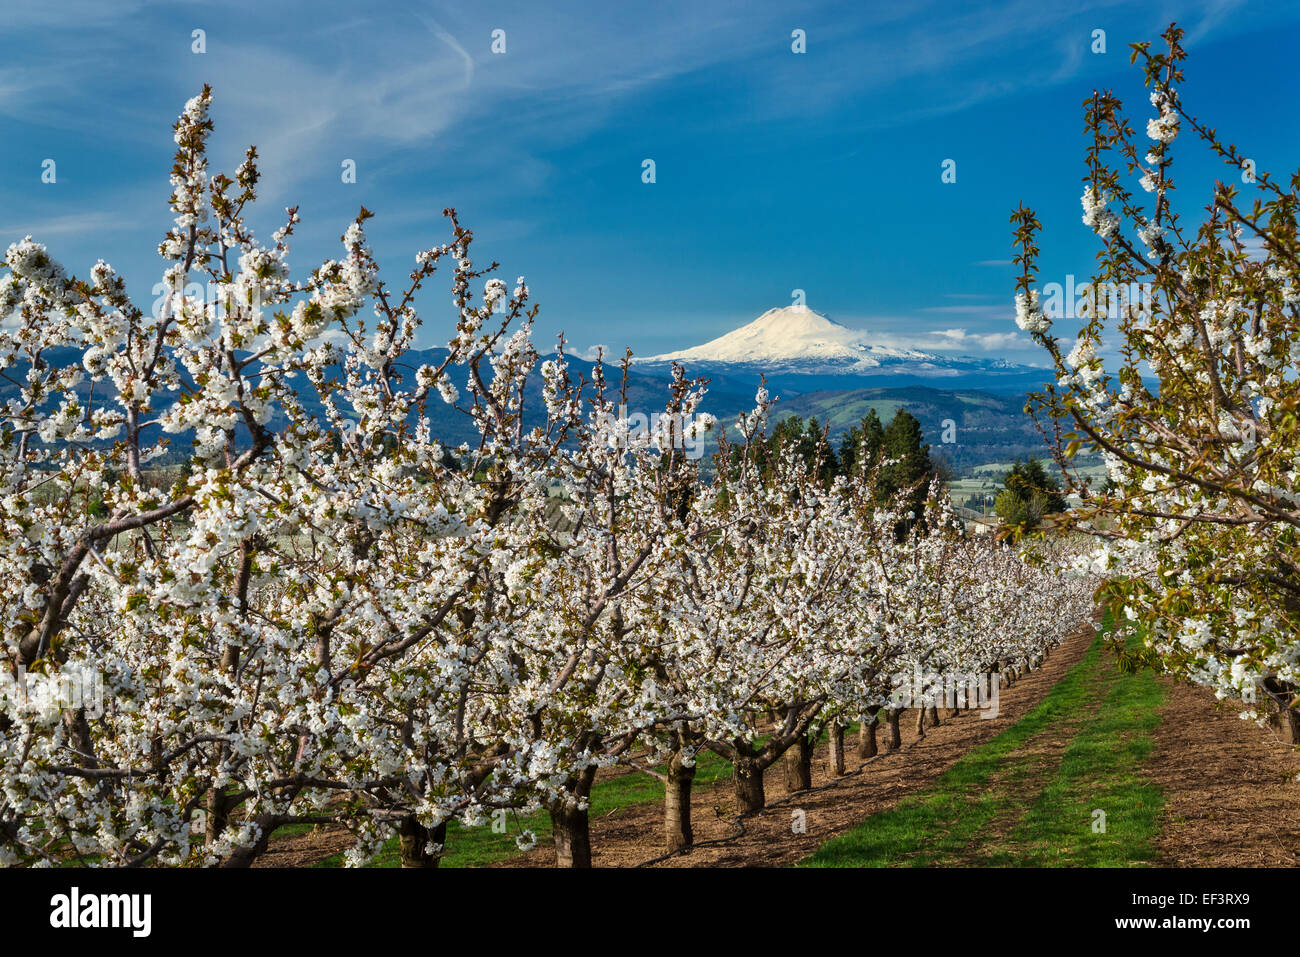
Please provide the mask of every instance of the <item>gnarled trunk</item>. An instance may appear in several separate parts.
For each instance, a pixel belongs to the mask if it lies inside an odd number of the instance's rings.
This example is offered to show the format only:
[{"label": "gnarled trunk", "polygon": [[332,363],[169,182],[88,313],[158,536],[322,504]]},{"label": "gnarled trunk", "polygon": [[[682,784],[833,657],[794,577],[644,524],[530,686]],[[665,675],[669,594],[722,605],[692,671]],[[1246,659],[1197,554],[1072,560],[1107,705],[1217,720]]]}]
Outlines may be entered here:
[{"label": "gnarled trunk", "polygon": [[676,752],[669,761],[665,797],[665,846],[667,852],[674,852],[693,844],[693,832],[691,818],[691,793],[696,767],[693,762],[688,766],[683,763],[681,752]]},{"label": "gnarled trunk", "polygon": [[1300,714],[1295,709],[1287,708],[1280,708],[1278,714],[1278,725],[1282,741],[1289,745],[1300,745]]},{"label": "gnarled trunk", "polygon": [[755,812],[765,807],[765,793],[763,781],[763,770],[756,760],[752,758],[738,757],[734,763],[734,790],[739,813]]},{"label": "gnarled trunk", "polygon": [[924,726],[926,714],[926,708],[923,706],[916,709],[916,718],[915,729],[917,738],[923,738],[925,734]]},{"label": "gnarled trunk", "polygon": [[556,866],[562,868],[591,868],[591,848],[588,812],[586,808],[581,809],[568,806],[553,806],[550,812],[555,848]]},{"label": "gnarled trunk", "polygon": [[206,807],[205,840],[207,845],[211,846],[225,830],[228,824],[229,801],[226,793],[223,789],[215,788],[209,788],[207,795]]},{"label": "gnarled trunk", "polygon": [[[413,816],[402,817],[399,827],[399,849],[400,867],[405,868],[438,868],[441,856],[441,848],[446,842],[447,821],[443,822],[433,829],[426,828]],[[426,848],[430,843],[439,845],[439,850],[435,853],[430,853]]]},{"label": "gnarled trunk", "polygon": [[1272,706],[1268,718],[1270,725],[1276,728],[1282,741],[1289,745],[1300,745],[1300,713],[1290,707],[1290,703],[1295,695],[1295,689],[1270,675],[1262,681],[1262,686]]},{"label": "gnarled trunk", "polygon": [[878,753],[877,734],[878,722],[874,713],[862,717],[859,729],[858,746],[858,756],[864,759],[874,757]]},{"label": "gnarled trunk", "polygon": [[553,802],[549,809],[555,846],[556,866],[563,868],[588,868],[592,867],[589,816],[586,804],[595,775],[595,768],[587,768],[571,781],[571,800]]},{"label": "gnarled trunk", "polygon": [[892,751],[901,748],[902,744],[901,739],[901,733],[899,725],[900,721],[900,709],[889,709],[886,713],[886,717],[889,734],[888,737],[888,750]]}]

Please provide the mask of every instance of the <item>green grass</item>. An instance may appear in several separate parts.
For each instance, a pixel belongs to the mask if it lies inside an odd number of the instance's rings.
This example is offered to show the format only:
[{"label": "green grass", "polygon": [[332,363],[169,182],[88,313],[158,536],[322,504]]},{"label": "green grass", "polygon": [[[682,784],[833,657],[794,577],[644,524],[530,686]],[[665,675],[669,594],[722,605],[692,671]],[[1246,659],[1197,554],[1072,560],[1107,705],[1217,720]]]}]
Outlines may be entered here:
[{"label": "green grass", "polygon": [[[958,761],[928,791],[911,797],[824,845],[800,865],[817,867],[982,865],[995,866],[1133,866],[1153,859],[1162,799],[1159,789],[1141,776],[1140,765],[1149,753],[1165,690],[1151,672],[1119,674],[1099,635],[1085,655],[1031,712],[1006,731]],[[1025,746],[1038,736],[1070,740],[1059,763]],[[1106,811],[1106,833],[1093,833],[1093,810]]]},{"label": "green grass", "polygon": [[[1159,788],[1141,774],[1140,768],[1155,744],[1151,735],[1160,722],[1160,708],[1166,693],[1152,672],[1145,670],[1113,680],[1099,714],[1071,741],[1056,774],[1009,835],[1018,850],[1013,856],[1005,851],[992,855],[987,863],[997,866],[1076,866],[1107,867],[1130,866],[1154,859],[1163,796]],[[1093,834],[1091,825],[1094,810],[1105,811],[1106,832]]]}]

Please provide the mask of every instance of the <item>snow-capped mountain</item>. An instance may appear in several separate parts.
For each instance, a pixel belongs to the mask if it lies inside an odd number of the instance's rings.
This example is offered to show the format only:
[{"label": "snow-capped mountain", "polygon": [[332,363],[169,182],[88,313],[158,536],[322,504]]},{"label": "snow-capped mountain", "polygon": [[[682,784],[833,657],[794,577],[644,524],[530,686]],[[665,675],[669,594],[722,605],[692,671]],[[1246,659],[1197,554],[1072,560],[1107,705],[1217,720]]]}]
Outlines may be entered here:
[{"label": "snow-capped mountain", "polygon": [[678,362],[688,367],[722,366],[759,369],[763,371],[805,374],[871,376],[897,374],[924,377],[944,377],[967,373],[992,373],[1000,371],[1022,371],[1028,368],[1000,359],[944,355],[913,349],[891,347],[870,342],[867,333],[844,326],[805,306],[789,306],[768,310],[753,321],[718,338],[697,346],[638,360],[646,364]]}]

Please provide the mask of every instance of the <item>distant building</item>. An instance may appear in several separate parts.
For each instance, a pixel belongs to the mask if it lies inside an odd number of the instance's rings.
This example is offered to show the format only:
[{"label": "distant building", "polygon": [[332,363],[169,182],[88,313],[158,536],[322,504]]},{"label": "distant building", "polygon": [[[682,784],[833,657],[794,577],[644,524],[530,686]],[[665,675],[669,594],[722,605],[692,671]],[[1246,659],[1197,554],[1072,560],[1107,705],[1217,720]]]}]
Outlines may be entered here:
[{"label": "distant building", "polygon": [[962,522],[966,533],[972,535],[984,535],[993,534],[999,526],[1000,522],[996,515],[990,514],[986,516],[977,511],[961,506],[953,506],[953,511]]}]

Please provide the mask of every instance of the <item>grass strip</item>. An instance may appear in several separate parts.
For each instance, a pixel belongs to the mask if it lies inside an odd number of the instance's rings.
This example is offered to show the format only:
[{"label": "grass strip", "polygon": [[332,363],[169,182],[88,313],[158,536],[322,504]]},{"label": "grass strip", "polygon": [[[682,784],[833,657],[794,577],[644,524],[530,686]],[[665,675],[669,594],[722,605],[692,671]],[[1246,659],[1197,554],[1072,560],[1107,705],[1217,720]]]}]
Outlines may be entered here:
[{"label": "grass strip", "polygon": [[[1083,657],[1032,711],[1013,726],[959,760],[927,791],[903,799],[899,804],[825,844],[798,866],[829,867],[935,866],[955,862],[996,866],[1128,866],[1152,860],[1162,798],[1158,788],[1140,776],[1140,765],[1151,749],[1165,690],[1151,672],[1118,673],[1099,634]],[[1057,769],[1042,782],[1032,772],[1042,765],[1041,757],[1021,750],[1035,736],[1046,733],[1072,736]],[[993,823],[1019,817],[1000,845],[980,847],[981,839],[996,831]],[[1094,809],[1106,813],[1104,832],[1094,830]]]}]

